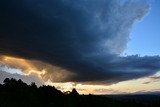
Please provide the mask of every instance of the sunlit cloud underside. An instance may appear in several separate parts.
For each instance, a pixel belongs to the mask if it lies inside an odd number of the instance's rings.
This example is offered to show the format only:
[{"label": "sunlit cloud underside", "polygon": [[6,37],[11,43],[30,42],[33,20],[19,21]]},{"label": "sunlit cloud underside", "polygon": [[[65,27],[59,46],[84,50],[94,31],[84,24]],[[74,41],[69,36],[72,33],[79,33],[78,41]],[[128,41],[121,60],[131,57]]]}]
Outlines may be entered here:
[{"label": "sunlit cloud underside", "polygon": [[[129,94],[140,93],[151,92],[160,91],[160,72],[154,75],[137,79],[130,80],[108,85],[96,85],[85,83],[69,82],[55,82],[49,78],[48,79],[48,75],[46,79],[47,72],[45,67],[47,66],[51,66],[52,65],[44,64],[39,64],[43,62],[32,60],[28,60],[20,58],[13,57],[7,56],[1,56],[0,59],[0,72],[1,78],[3,74],[3,77],[0,81],[2,83],[4,78],[8,78],[6,77],[12,78],[21,79],[29,84],[32,82],[35,82],[38,86],[45,85],[50,85],[54,86],[58,89],[64,91],[62,92],[73,90],[71,89],[76,88],[80,94],[125,94]],[[55,78],[63,78],[62,76],[68,75],[66,71],[65,74],[58,74],[61,76],[57,77],[55,74]],[[62,69],[51,69],[56,71],[53,72],[60,72],[58,71]],[[40,70],[37,66],[39,66],[42,65]],[[54,77],[50,77],[53,78],[54,78]]]}]

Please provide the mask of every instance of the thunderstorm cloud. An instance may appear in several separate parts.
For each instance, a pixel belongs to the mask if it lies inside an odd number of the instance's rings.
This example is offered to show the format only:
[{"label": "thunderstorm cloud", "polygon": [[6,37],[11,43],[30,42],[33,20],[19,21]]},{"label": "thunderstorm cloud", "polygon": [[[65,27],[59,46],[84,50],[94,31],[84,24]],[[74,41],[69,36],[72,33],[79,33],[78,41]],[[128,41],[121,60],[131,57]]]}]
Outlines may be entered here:
[{"label": "thunderstorm cloud", "polygon": [[[120,56],[126,49],[132,27],[134,23],[142,20],[149,12],[150,8],[150,4],[149,0],[0,0],[0,54],[2,55],[20,57],[29,60],[34,60],[42,62],[41,64],[34,63],[40,70],[46,62],[49,67],[46,74],[41,78],[49,78],[53,81],[55,81],[55,76],[60,74],[58,72],[66,72],[60,77],[68,75],[60,81],[65,82],[72,81],[76,82],[107,83],[111,83],[143,77],[154,74],[160,70],[160,56],[147,56],[141,57],[137,55],[127,56]],[[56,68],[59,70],[54,70]]]}]

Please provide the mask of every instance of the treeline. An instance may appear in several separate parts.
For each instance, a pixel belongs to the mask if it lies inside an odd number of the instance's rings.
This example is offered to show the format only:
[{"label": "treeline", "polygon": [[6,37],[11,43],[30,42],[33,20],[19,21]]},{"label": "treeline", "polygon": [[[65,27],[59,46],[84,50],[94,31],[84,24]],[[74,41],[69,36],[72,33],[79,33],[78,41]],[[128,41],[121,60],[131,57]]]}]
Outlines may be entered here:
[{"label": "treeline", "polygon": [[30,85],[28,85],[21,80],[12,79],[6,78],[3,84],[0,84],[0,107],[160,107],[160,105],[159,103],[149,104],[146,105],[146,104],[134,101],[124,101],[112,99],[105,96],[85,95],[79,95],[75,88],[71,92],[65,93],[64,93],[59,90],[58,90],[53,86],[45,86],[37,87],[35,83],[33,83]]}]

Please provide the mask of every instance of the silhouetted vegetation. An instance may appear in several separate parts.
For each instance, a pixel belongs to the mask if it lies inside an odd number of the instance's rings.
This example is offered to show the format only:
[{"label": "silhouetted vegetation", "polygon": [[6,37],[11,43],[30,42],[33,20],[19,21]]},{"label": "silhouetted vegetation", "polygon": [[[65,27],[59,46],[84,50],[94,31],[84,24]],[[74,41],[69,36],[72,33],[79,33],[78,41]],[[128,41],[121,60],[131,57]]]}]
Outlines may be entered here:
[{"label": "silhouetted vegetation", "polygon": [[[27,84],[20,80],[10,79],[6,78],[4,81],[4,84],[0,84],[0,107],[160,107],[160,96],[143,96],[145,95],[139,96],[105,96],[85,95],[79,95],[75,88],[70,92],[63,93],[59,90],[58,90],[53,86],[45,86],[37,87],[35,83],[31,83],[31,85],[27,85]],[[148,100],[144,99],[148,98]]]}]

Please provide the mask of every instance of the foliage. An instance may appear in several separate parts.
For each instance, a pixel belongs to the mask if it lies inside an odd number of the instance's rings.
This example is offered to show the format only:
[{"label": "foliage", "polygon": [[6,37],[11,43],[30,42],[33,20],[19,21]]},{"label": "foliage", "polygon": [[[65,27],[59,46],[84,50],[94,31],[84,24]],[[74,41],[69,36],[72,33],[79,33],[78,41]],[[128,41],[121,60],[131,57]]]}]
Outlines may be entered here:
[{"label": "foliage", "polygon": [[86,95],[79,95],[75,88],[74,89],[66,94],[61,92],[62,91],[58,90],[53,86],[45,86],[37,87],[35,83],[31,83],[31,85],[28,85],[21,80],[18,80],[18,81],[12,78],[12,79],[7,78],[4,80],[4,84],[0,84],[0,107],[46,107],[44,106],[49,107],[140,107],[160,107],[160,101],[160,97],[156,97],[159,98],[156,102],[144,103],[146,102],[137,102],[140,100],[121,100],[109,97],[104,96]]}]

